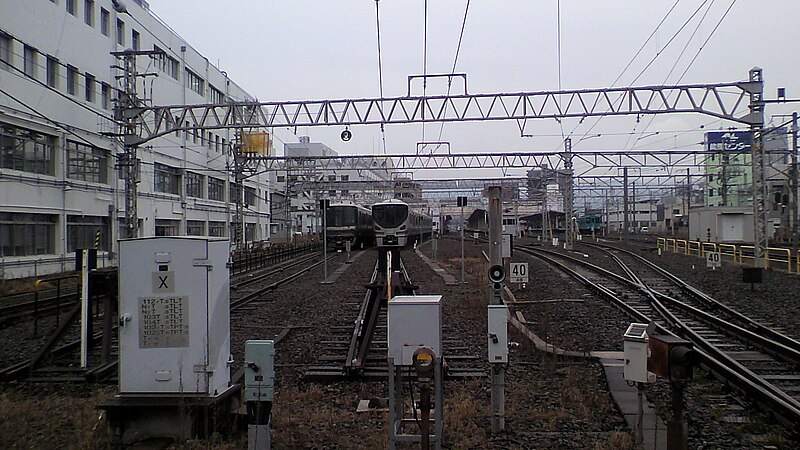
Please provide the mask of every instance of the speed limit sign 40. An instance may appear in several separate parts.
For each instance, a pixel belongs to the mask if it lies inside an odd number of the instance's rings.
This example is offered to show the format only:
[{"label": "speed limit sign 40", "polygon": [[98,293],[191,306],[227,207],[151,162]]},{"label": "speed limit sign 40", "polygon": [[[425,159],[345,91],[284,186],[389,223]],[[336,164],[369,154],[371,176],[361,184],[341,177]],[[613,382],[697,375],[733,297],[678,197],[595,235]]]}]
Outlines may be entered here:
[{"label": "speed limit sign 40", "polygon": [[509,283],[529,283],[528,270],[528,262],[520,263],[511,262],[510,265]]},{"label": "speed limit sign 40", "polygon": [[721,266],[721,254],[718,252],[707,252],[706,255],[707,268],[715,269]]}]

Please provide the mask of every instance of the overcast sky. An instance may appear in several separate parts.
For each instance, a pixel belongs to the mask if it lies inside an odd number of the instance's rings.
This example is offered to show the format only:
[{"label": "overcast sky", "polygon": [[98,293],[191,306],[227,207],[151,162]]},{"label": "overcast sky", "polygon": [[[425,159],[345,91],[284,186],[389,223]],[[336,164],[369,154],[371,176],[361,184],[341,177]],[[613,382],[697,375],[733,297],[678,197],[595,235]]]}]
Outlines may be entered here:
[{"label": "overcast sky", "polygon": [[[561,0],[560,5],[561,64],[559,76],[558,0],[471,0],[455,72],[467,73],[469,93],[491,93],[609,87],[632,61],[615,86],[727,82],[747,79],[749,68],[762,67],[766,83],[765,98],[774,98],[777,86],[786,87],[787,97],[800,98],[800,60],[798,56],[800,0],[738,0],[713,34],[732,0]],[[264,101],[379,97],[375,0],[149,0],[152,11],[245,89]],[[552,151],[561,148],[562,135],[572,135],[574,149],[593,150],[699,148],[703,131],[737,125],[698,115],[662,115],[655,119],[631,117],[580,120],[576,119],[528,121],[522,138],[517,122],[445,124],[440,140],[451,142],[452,152],[507,151]],[[384,90],[384,97],[406,95],[408,75],[423,73],[425,0],[383,0],[379,1]],[[427,11],[427,73],[451,73],[467,0],[429,0]],[[318,127],[298,130],[344,154],[378,153],[382,150],[379,126],[354,126],[352,140],[346,143],[339,139],[340,128]],[[387,153],[414,153],[419,140],[438,140],[440,124],[386,126]],[[800,104],[768,106],[767,116],[798,110]],[[445,94],[445,83],[429,83],[428,95]],[[678,4],[648,42],[648,38],[674,4]],[[710,39],[692,65],[688,66],[710,34]],[[422,95],[422,86],[414,86],[411,95]],[[454,84],[453,93],[463,93],[463,87]],[[639,57],[632,58],[644,44]]]}]

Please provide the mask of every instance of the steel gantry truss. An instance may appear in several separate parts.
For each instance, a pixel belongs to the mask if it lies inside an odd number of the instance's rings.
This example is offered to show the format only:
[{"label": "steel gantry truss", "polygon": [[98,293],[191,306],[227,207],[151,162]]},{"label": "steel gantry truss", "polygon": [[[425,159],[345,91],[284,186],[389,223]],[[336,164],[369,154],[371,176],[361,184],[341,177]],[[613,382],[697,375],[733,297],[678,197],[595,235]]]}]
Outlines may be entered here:
[{"label": "steel gantry truss", "polygon": [[[728,83],[632,87],[489,94],[471,94],[428,96],[275,102],[234,102],[219,104],[158,106],[127,105],[124,115],[131,122],[121,127],[125,148],[135,147],[158,137],[181,130],[206,130],[232,128],[289,127],[407,124],[415,123],[580,118],[588,117],[680,113],[697,113],[748,125],[753,135],[752,155],[753,167],[755,227],[755,257],[757,265],[763,265],[763,253],[766,246],[766,222],[763,143],[762,132],[764,124],[762,69],[755,68],[750,71],[748,80]],[[495,166],[487,154],[482,167]],[[135,218],[135,212],[126,211],[126,217]],[[135,207],[135,203],[127,201],[126,208]],[[739,110],[748,110],[741,116]]]},{"label": "steel gantry truss", "polygon": [[[367,155],[310,156],[296,157],[250,157],[261,161],[260,170],[271,171],[317,170],[318,171],[351,169],[356,170],[397,170],[406,171],[424,169],[467,169],[496,168],[501,170],[546,167],[555,169],[563,167],[565,152],[556,151],[544,152],[493,152],[418,155],[420,154]],[[574,176],[579,177],[594,169],[608,169],[620,167],[646,167],[664,169],[666,173],[679,172],[683,173],[686,168],[703,166],[708,159],[719,155],[719,151],[693,150],[681,150],[581,151],[571,151],[573,166],[584,167]]]},{"label": "steel gantry truss", "polygon": [[223,104],[180,105],[145,107],[137,110],[142,120],[138,144],[181,129],[210,129],[262,127],[338,126],[381,124],[403,124],[427,122],[452,122],[527,119],[545,119],[580,118],[601,116],[638,115],[673,113],[699,113],[752,126],[759,119],[757,114],[736,115],[739,110],[750,107],[751,94],[763,91],[763,84],[759,79],[740,82],[667,86],[621,87],[615,88],[487,94],[467,94],[444,96],[409,96],[403,97],[273,102],[236,102]]}]

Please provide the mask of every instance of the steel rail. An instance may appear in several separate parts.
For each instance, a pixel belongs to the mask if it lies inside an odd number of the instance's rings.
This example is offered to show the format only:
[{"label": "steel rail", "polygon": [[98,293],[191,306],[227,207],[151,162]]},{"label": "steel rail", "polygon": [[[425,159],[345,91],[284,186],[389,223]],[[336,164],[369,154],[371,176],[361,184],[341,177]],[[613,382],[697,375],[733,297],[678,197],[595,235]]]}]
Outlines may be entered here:
[{"label": "steel rail", "polygon": [[[775,412],[780,421],[797,433],[800,426],[800,402],[732,358],[689,327],[669,310],[653,295],[652,307],[672,326],[678,328],[678,336],[693,341],[701,358],[701,363],[710,370],[735,385],[739,390],[755,399],[771,411]],[[568,255],[541,249],[527,249],[523,251],[541,258],[569,273],[603,294],[617,305],[625,304],[613,291],[589,280],[564,264],[555,261],[553,257],[560,257],[588,267],[597,268],[599,267]],[[645,322],[651,322],[651,318],[627,305],[622,308],[636,319]],[[621,280],[640,291],[647,288],[613,273],[613,278]],[[657,324],[662,331],[675,335],[671,330]],[[601,268],[604,274],[611,273]]]},{"label": "steel rail", "polygon": [[[230,303],[230,310],[234,311],[242,307],[256,299],[262,295],[296,279],[315,268],[324,263],[326,260],[319,261],[292,274],[255,291],[250,293],[248,293]],[[337,255],[332,255],[327,258],[328,261],[334,258]]]},{"label": "steel rail", "polygon": [[602,248],[609,248],[626,254],[638,260],[671,281],[686,292],[706,304],[720,310],[742,322],[747,329],[784,346],[800,354],[800,342],[784,334],[778,332],[748,317],[733,309],[685,282],[685,281],[654,263],[628,250],[605,244],[584,243],[582,244]]}]

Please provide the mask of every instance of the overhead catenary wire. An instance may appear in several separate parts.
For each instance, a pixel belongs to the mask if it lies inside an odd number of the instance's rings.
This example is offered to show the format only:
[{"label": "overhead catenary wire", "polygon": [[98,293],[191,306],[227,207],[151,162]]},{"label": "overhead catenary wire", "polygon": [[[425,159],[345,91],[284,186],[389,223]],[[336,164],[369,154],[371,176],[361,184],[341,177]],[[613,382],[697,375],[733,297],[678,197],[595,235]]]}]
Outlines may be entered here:
[{"label": "overhead catenary wire", "polygon": [[[663,53],[679,35],[683,30],[699,12],[702,8],[709,0],[704,0],[684,22],[677,31],[675,31],[667,43],[660,47],[656,53],[644,67],[629,84],[632,86]],[[601,116],[595,121],[591,127],[585,131],[583,137],[589,134],[600,122],[604,116]],[[668,12],[665,17],[659,24],[656,31],[666,19],[672,12],[677,4],[677,1]],[[655,33],[655,30],[645,42],[645,46]],[[630,63],[620,75],[615,82],[619,80],[630,64]],[[640,50],[633,59],[640,54],[641,50]],[[580,121],[576,128],[580,125]]]},{"label": "overhead catenary wire", "polygon": [[[470,4],[470,0],[467,0],[458,41],[453,64],[450,74],[454,74],[456,70],[458,59],[462,43],[467,19]],[[452,77],[448,77],[447,92],[446,96],[449,97],[452,85]],[[445,123],[441,122],[440,128],[437,139],[437,141],[441,141],[443,130]],[[438,150],[441,145],[441,143],[437,145],[436,150]],[[447,107],[447,103],[444,104],[445,112]]]},{"label": "overhead catenary wire", "polygon": [[[675,69],[678,65],[680,61],[708,15],[716,0],[711,0],[711,1],[689,37],[674,63],[667,74],[663,79],[662,84],[666,84]],[[644,132],[648,129],[655,119],[655,116],[651,116],[648,122],[643,129]],[[630,137],[622,147],[627,149],[630,142]],[[632,148],[636,148],[637,143],[635,141]]]},{"label": "overhead catenary wire", "polygon": [[96,147],[96,145],[85,138],[74,132],[70,126],[49,118],[35,108],[22,101],[1,87],[0,88],[0,92],[32,112],[32,114],[64,130],[68,133],[74,136],[91,147]]},{"label": "overhead catenary wire", "polygon": [[[423,102],[426,97],[427,85],[427,43],[428,15],[428,1],[424,0],[423,9],[423,79]],[[425,110],[423,107],[422,114],[423,119],[422,124],[422,136],[421,140],[425,142],[425,123],[424,118]]]},{"label": "overhead catenary wire", "polygon": [[[680,83],[699,56],[702,51],[705,47],[729,13],[737,0],[732,0],[728,7],[704,41],[700,46],[692,59],[676,81],[676,84]],[[645,131],[654,121],[655,117],[651,117],[649,122],[645,127]],[[706,14],[709,13],[707,9]],[[684,55],[682,51],[681,56]],[[673,73],[671,69],[670,74]],[[712,0],[713,5],[714,0]]]},{"label": "overhead catenary wire", "polygon": [[[381,40],[380,21],[379,0],[375,0],[376,18],[377,42],[378,75],[379,77],[379,90],[380,98],[383,99],[384,97],[383,85],[382,68]],[[387,151],[386,147],[385,125],[382,121],[380,126],[383,149],[385,155]],[[381,99],[381,109],[384,109],[383,101]]]}]

